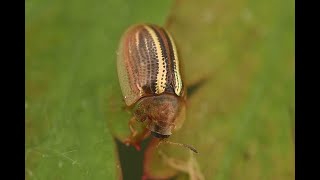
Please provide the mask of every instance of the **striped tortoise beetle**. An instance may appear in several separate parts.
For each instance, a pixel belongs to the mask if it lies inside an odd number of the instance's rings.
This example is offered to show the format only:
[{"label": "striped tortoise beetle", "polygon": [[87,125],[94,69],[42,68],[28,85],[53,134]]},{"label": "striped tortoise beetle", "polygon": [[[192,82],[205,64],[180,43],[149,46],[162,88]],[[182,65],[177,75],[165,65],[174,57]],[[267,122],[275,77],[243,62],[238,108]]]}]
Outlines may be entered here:
[{"label": "striped tortoise beetle", "polygon": [[188,145],[180,143],[176,143],[165,140],[171,135],[173,131],[179,130],[184,121],[185,105],[186,98],[185,87],[182,80],[177,50],[172,36],[164,28],[151,24],[138,24],[130,27],[122,36],[117,54],[117,71],[121,89],[126,105],[134,115],[129,122],[129,126],[131,131],[131,136],[126,142],[132,145],[131,140],[137,135],[137,131],[133,128],[132,124],[137,121],[146,123],[146,128],[151,134],[162,142],[183,146],[188,148],[194,152],[198,153],[194,148]]}]

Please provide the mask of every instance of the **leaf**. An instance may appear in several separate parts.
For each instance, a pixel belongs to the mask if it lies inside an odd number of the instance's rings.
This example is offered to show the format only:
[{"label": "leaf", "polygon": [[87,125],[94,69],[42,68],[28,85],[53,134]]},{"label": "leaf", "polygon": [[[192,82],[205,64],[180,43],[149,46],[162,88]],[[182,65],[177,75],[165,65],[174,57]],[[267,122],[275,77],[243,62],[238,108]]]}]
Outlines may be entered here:
[{"label": "leaf", "polygon": [[[170,141],[190,144],[200,152],[194,155],[202,175],[207,179],[294,179],[294,69],[294,2],[290,0],[280,1],[245,1],[241,0],[233,1],[195,1],[187,0],[177,2],[167,22],[167,26],[175,39],[179,48],[181,62],[184,68],[185,81],[189,86],[199,81],[203,78],[208,78],[208,81],[188,98],[187,119],[180,131],[170,137]],[[190,155],[187,150],[176,146],[162,144],[156,151],[152,145],[147,150],[145,156],[145,173],[151,178],[175,177],[172,171],[176,170],[177,179],[184,179],[189,178],[188,173],[182,170],[191,167],[188,163],[190,159]],[[168,159],[159,158],[158,151],[164,152],[172,160],[179,161],[175,164],[182,168],[174,167],[168,163]]]},{"label": "leaf", "polygon": [[128,1],[124,0],[90,1],[78,1],[74,0],[68,1],[48,1],[26,0],[26,92],[25,96],[26,128],[26,141],[25,145],[26,153],[26,179],[115,179],[120,176],[121,170],[119,165],[115,143],[112,135],[113,129],[108,127],[108,123],[119,122],[123,121],[127,123],[126,115],[122,112],[116,115],[108,114],[111,110],[108,99],[115,94],[117,101],[121,100],[116,70],[116,51],[121,34],[131,24],[141,22],[163,23],[171,2],[169,0],[163,1]]}]

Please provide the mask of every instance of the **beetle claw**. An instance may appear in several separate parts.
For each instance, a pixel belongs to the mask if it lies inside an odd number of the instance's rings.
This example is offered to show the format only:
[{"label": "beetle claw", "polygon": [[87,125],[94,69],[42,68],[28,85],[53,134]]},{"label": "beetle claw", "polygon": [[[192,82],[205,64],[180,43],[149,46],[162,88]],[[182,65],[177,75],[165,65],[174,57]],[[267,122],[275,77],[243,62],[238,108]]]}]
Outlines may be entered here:
[{"label": "beetle claw", "polygon": [[130,146],[131,145],[138,151],[142,150],[141,149],[140,143],[138,143],[131,140],[133,139],[129,139],[129,138],[125,140],[124,143],[126,146]]}]

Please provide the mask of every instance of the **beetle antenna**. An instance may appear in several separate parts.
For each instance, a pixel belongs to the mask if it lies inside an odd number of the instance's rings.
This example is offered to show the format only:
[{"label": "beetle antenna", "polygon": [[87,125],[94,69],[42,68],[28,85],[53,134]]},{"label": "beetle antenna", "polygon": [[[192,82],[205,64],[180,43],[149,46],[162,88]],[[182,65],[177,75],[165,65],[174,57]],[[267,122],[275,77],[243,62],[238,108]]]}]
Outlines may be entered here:
[{"label": "beetle antenna", "polygon": [[198,153],[198,151],[194,148],[191,146],[186,144],[173,142],[162,139],[163,140],[160,140],[157,146],[157,147],[162,143],[170,144],[175,145],[181,146],[187,148],[195,153]]}]

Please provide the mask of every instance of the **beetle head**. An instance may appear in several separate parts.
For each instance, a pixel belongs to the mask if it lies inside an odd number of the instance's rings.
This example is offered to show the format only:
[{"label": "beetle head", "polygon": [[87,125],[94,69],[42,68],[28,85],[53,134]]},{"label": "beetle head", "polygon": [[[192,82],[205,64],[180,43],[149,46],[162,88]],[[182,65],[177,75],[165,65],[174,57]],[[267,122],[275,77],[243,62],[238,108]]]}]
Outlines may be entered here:
[{"label": "beetle head", "polygon": [[134,116],[141,121],[148,121],[147,129],[151,131],[153,136],[159,138],[166,138],[171,135],[176,123],[176,120],[180,110],[181,104],[178,97],[173,95],[164,94],[157,96],[145,97],[140,100],[136,105],[134,111]]}]

